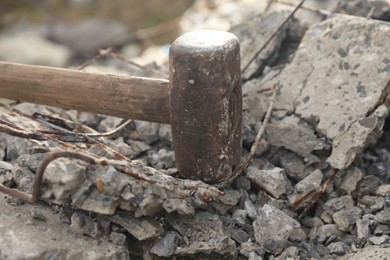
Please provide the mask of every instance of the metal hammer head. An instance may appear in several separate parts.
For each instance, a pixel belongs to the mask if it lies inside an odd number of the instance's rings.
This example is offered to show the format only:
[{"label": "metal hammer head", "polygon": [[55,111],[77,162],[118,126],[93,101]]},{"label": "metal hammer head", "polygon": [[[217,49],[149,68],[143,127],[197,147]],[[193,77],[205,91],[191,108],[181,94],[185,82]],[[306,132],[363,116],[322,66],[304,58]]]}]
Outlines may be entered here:
[{"label": "metal hammer head", "polygon": [[240,162],[242,141],[241,131],[242,121],[242,102],[239,41],[233,34],[221,31],[203,30],[188,33],[177,39],[171,46],[169,63],[170,71],[169,86],[171,123],[176,162],[179,173],[185,178],[202,180],[208,183],[217,183],[229,177]]}]

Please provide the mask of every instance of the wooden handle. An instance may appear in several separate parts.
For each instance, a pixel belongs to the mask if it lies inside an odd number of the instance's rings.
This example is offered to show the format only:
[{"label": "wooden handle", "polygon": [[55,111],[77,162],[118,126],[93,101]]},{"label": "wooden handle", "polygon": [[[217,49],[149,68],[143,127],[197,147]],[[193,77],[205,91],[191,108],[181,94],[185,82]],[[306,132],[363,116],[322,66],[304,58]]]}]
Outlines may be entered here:
[{"label": "wooden handle", "polygon": [[168,80],[137,77],[127,77],[115,75],[89,73],[75,70],[18,64],[5,62],[0,62],[0,97],[26,102],[41,104],[63,108],[103,114],[132,119],[163,123],[170,123],[169,104],[169,95]]}]

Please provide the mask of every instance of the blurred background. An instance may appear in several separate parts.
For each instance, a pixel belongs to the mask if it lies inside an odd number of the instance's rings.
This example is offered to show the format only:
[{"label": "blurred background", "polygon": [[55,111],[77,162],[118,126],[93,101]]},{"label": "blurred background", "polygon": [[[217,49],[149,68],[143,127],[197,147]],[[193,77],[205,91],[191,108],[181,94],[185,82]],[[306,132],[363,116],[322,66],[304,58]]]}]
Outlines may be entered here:
[{"label": "blurred background", "polygon": [[97,55],[101,49],[112,48],[119,51],[127,58],[139,56],[148,47],[170,43],[176,38],[179,33],[180,16],[193,4],[195,0],[133,0],[129,1],[113,0],[108,1],[98,0],[1,0],[0,5],[0,60],[60,67],[75,66]]}]

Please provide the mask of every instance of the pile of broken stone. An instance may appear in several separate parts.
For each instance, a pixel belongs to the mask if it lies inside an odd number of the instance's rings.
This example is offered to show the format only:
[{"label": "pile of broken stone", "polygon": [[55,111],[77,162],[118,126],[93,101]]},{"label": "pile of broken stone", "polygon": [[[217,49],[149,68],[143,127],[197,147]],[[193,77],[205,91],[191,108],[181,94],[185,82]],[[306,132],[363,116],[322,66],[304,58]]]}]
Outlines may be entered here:
[{"label": "pile of broken stone", "polygon": [[[0,257],[6,259],[35,259],[52,256],[67,258],[75,256],[85,259],[128,259],[132,257],[155,259],[162,257],[241,259],[330,259],[376,245],[376,256],[390,254],[390,132],[387,132],[390,83],[390,24],[384,20],[389,19],[390,7],[386,1],[348,1],[337,6],[334,1],[311,1],[303,6],[311,6],[318,11],[302,9],[278,33],[243,74],[243,135],[244,157],[248,154],[270,103],[271,92],[262,90],[279,84],[271,119],[254,157],[246,171],[224,190],[224,195],[199,183],[187,190],[177,189],[185,186],[185,180],[178,180],[169,125],[137,121],[133,122],[112,136],[101,139],[106,145],[133,160],[132,167],[144,169],[147,173],[162,176],[157,183],[122,173],[113,167],[90,165],[74,160],[63,158],[53,161],[45,171],[41,202],[33,207],[9,196],[3,196],[0,215]],[[183,17],[182,30],[199,26],[229,30],[240,39],[243,68],[291,11],[292,7],[277,1],[269,5],[255,1],[198,1]],[[0,179],[3,184],[30,192],[35,171],[46,152],[60,147],[52,142],[28,140],[0,134]],[[35,111],[63,117],[103,132],[120,124],[123,119],[21,103],[15,107],[22,111]],[[63,243],[42,244],[24,239],[36,233],[19,232],[17,227],[26,217],[22,207],[29,207],[27,225],[38,234],[50,233],[52,221],[57,218],[72,240],[57,237],[53,240],[67,240]],[[2,108],[1,118],[30,129],[44,128],[48,126],[35,120],[30,120]],[[100,145],[80,144],[81,148],[100,156],[111,157]],[[322,194],[314,205],[310,203],[321,190]],[[339,169],[333,180],[329,179],[333,169]],[[132,75],[140,74],[145,76],[145,71],[133,70]],[[98,188],[97,179],[102,182],[104,188]],[[361,17],[371,12],[372,18]],[[6,214],[14,217],[6,222]],[[361,3],[357,9],[355,2]]]}]

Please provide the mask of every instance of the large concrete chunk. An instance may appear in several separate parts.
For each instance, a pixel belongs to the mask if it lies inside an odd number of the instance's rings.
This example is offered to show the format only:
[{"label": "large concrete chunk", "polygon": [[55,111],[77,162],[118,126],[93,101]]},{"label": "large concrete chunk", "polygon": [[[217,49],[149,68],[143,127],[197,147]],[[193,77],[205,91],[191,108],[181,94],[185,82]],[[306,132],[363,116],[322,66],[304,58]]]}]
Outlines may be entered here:
[{"label": "large concrete chunk", "polygon": [[[312,26],[307,32],[301,43],[293,61],[282,70],[272,71],[258,84],[248,84],[248,87],[259,86],[269,87],[277,83],[284,85],[276,99],[275,110],[277,116],[292,114],[311,124],[318,136],[324,136],[332,141],[332,154],[328,160],[332,167],[339,168],[346,168],[365,147],[375,138],[379,135],[388,112],[386,106],[388,102],[386,98],[390,89],[390,26],[386,23],[362,18],[343,15],[338,15],[333,18]],[[253,92],[254,88],[243,92]]]}]

